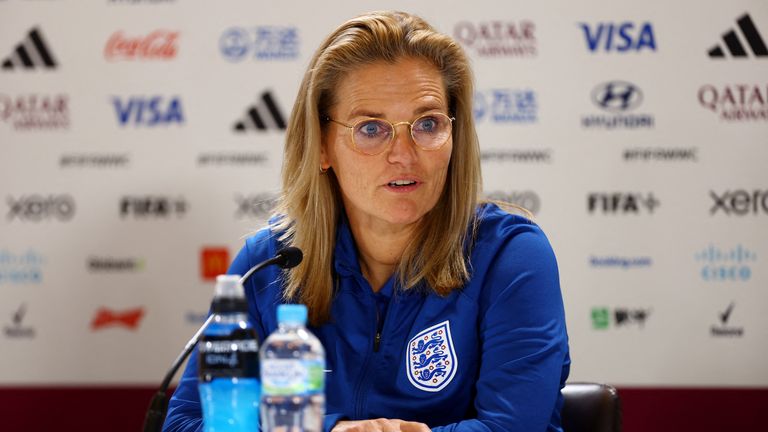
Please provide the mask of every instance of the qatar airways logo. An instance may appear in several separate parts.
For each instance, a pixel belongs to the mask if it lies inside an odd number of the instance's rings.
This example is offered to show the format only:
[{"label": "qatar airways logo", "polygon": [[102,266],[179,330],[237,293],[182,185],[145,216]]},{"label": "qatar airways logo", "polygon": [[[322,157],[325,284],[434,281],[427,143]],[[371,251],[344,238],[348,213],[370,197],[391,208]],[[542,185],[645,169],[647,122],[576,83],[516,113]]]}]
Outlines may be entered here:
[{"label": "qatar airways logo", "polygon": [[134,36],[132,35],[127,35],[120,31],[115,32],[109,39],[104,50],[104,55],[106,59],[110,61],[129,60],[169,60],[176,57],[178,50],[179,31],[157,30],[145,35]]},{"label": "qatar airways logo", "polygon": [[65,94],[46,94],[28,93],[14,95],[0,94],[0,123],[6,123],[10,125],[17,131],[25,131],[42,130],[46,131],[67,129],[70,123],[69,110],[69,96]]},{"label": "qatar airways logo", "polygon": [[701,106],[713,112],[723,121],[736,122],[761,121],[768,121],[768,84],[761,85],[753,84],[738,84],[717,86],[708,84],[702,86],[698,92],[698,99]]},{"label": "qatar airways logo", "polygon": [[471,52],[481,57],[509,57],[528,58],[537,56],[537,41],[535,35],[535,25],[532,21],[522,20],[517,22],[511,21],[485,21],[477,22],[461,21],[454,26],[454,37]]}]

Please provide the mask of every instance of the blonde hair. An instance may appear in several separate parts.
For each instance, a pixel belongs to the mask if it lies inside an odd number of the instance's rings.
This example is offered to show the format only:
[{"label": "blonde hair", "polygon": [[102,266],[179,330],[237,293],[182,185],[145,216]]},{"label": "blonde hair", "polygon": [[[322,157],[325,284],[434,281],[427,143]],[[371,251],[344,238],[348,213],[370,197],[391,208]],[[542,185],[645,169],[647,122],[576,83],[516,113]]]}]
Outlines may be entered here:
[{"label": "blonde hair", "polygon": [[304,262],[286,274],[284,298],[302,302],[308,306],[310,323],[318,325],[328,320],[334,294],[333,279],[333,258],[338,220],[343,209],[339,186],[332,169],[324,174],[320,171],[321,137],[324,117],[335,102],[334,93],[345,74],[359,66],[381,61],[392,63],[404,57],[422,59],[435,66],[442,75],[448,100],[450,115],[456,118],[453,127],[453,148],[444,189],[434,208],[424,216],[412,241],[406,247],[397,269],[398,278],[403,289],[414,289],[423,281],[438,294],[445,295],[464,284],[469,278],[469,264],[466,257],[475,224],[475,212],[481,187],[479,147],[472,116],[473,80],[468,61],[462,49],[453,39],[436,31],[421,18],[402,12],[385,11],[369,13],[349,20],[328,36],[315,53],[304,76],[291,115],[287,131],[282,172],[282,194],[276,207],[277,221],[272,228],[282,234],[279,241],[301,248],[304,252]]}]

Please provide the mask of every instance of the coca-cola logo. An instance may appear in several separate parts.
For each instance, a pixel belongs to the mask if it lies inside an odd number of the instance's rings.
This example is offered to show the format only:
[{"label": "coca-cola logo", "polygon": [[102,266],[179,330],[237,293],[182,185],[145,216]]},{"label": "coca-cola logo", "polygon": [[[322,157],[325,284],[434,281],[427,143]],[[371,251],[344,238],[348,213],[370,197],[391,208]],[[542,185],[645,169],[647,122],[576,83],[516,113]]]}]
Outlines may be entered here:
[{"label": "coca-cola logo", "polygon": [[109,39],[106,45],[104,53],[106,59],[111,61],[122,60],[149,60],[153,59],[168,60],[176,57],[178,50],[179,31],[157,30],[144,36],[127,36],[121,31],[115,32]]}]

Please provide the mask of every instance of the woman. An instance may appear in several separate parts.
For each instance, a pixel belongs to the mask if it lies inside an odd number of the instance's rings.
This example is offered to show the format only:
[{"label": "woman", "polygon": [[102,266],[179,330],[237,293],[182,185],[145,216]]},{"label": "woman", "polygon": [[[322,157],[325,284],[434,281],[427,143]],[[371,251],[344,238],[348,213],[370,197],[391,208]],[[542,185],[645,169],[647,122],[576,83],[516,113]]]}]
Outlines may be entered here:
[{"label": "woman", "polygon": [[[277,327],[275,305],[295,300],[309,306],[312,328],[325,347],[327,359],[325,431],[560,431],[561,393],[570,365],[562,301],[555,258],[543,232],[526,218],[508,214],[493,204],[478,204],[481,183],[478,145],[472,118],[472,79],[467,60],[460,46],[417,17],[399,12],[375,12],[348,21],[331,34],[316,52],[305,75],[292,113],[286,141],[281,204],[269,227],[249,238],[229,271],[239,275],[283,246],[294,245],[304,250],[304,263],[286,274],[274,269],[257,274],[246,285],[251,317],[262,340]],[[195,364],[192,360],[171,402],[165,430],[195,430],[201,425]]]}]

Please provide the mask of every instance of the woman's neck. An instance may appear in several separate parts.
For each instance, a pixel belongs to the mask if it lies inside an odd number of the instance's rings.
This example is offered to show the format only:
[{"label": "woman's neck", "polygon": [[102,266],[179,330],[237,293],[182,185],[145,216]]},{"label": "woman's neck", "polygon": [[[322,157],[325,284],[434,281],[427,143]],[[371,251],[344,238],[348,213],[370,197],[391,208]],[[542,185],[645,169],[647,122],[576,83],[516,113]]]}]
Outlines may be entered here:
[{"label": "woman's neck", "polygon": [[412,237],[416,224],[406,225],[399,225],[368,223],[361,223],[357,221],[350,221],[350,228],[356,243],[359,255],[358,259],[363,275],[371,286],[374,292],[378,292],[392,275],[396,269],[405,250]]}]

